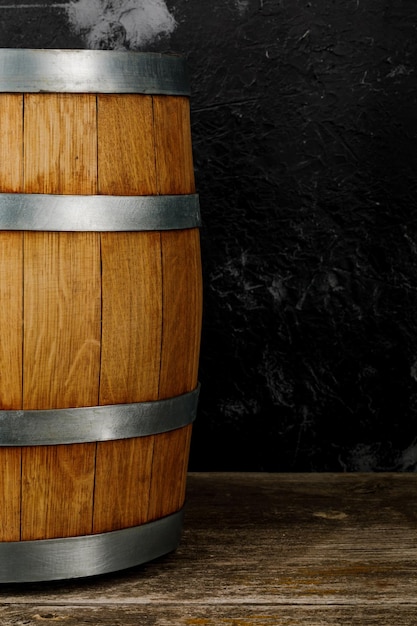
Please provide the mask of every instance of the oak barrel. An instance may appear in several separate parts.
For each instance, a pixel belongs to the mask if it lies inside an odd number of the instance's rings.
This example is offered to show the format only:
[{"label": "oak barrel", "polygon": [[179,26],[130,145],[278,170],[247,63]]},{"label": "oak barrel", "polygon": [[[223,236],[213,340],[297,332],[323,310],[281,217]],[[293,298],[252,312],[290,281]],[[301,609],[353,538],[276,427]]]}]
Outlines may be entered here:
[{"label": "oak barrel", "polygon": [[195,192],[190,129],[189,90],[184,60],[177,56],[115,51],[1,49],[0,54],[0,496],[0,583],[81,577],[122,569],[144,562],[176,549],[180,536],[192,423],[195,417],[198,392],[197,377],[202,307],[198,196]]}]

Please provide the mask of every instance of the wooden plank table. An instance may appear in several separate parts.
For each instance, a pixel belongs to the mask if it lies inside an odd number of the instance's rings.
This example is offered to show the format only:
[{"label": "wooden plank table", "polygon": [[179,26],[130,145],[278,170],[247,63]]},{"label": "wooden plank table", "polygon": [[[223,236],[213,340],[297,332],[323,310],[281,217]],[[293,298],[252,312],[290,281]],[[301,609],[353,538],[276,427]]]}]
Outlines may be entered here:
[{"label": "wooden plank table", "polygon": [[411,474],[283,474],[238,473],[190,473],[188,477],[188,496],[182,543],[177,551],[153,562],[124,572],[94,578],[61,582],[0,586],[0,624],[29,626],[42,624],[132,626],[213,625],[256,626],[269,625],[296,626],[379,625],[400,626],[417,624],[417,528],[416,477]]}]

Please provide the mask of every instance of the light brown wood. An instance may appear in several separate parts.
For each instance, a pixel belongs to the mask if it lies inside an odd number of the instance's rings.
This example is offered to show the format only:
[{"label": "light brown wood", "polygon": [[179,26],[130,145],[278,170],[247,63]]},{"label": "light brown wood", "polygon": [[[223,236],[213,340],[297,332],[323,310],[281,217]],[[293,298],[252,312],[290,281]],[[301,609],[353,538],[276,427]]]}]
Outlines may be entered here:
[{"label": "light brown wood", "polygon": [[188,426],[155,437],[150,496],[148,519],[154,520],[179,510],[184,505],[186,482],[192,427]]},{"label": "light brown wood", "polygon": [[150,476],[155,436],[99,443],[97,448],[96,479],[93,532],[97,533],[110,531],[142,524],[148,520]]},{"label": "light brown wood", "polygon": [[176,194],[193,193],[195,188],[192,151],[189,98],[166,96],[153,96],[156,162],[158,184],[158,192],[162,194]]},{"label": "light brown wood", "polygon": [[[25,354],[24,358],[25,408],[50,408],[96,404],[98,396],[98,375],[100,344],[100,254],[98,233],[25,233]],[[96,193],[97,153],[96,114],[95,96],[82,94],[26,94],[25,99],[25,122],[24,141],[25,167],[24,171],[25,191],[29,193],[80,194]]]},{"label": "light brown wood", "polygon": [[67,537],[91,533],[93,508],[94,462],[95,443],[53,446],[36,446],[23,449],[22,472],[22,540],[32,540],[59,537]]},{"label": "light brown wood", "polygon": [[[33,232],[25,234],[25,286],[24,301],[25,313],[24,362],[24,408],[57,408],[71,406],[96,405],[98,400],[98,376],[100,345],[100,258],[99,235],[95,233],[56,233]],[[95,96],[90,94],[26,94],[25,100],[24,151],[24,188],[27,193],[80,194],[96,193],[97,187],[97,141]]]},{"label": "light brown wood", "polygon": [[0,327],[1,331],[0,350],[0,409],[22,409],[22,364],[23,312],[23,234],[18,232],[8,232],[2,231],[0,235]]},{"label": "light brown wood", "polygon": [[20,541],[20,520],[21,500],[20,496],[21,490],[21,452],[20,448],[9,448],[0,448],[0,491],[1,513],[0,536],[0,541]]},{"label": "light brown wood", "polygon": [[[0,410],[22,409],[22,335],[23,283],[23,234],[16,232],[0,232],[0,327],[1,331],[0,346]],[[0,94],[0,193],[21,192],[23,181],[23,96],[19,94]],[[1,505],[0,522],[0,541],[20,541],[21,485],[21,448],[0,448],[0,499]]]},{"label": "light brown wood", "polygon": [[[196,388],[197,378],[202,306],[201,276],[199,235],[197,230],[161,232],[163,291],[163,325],[159,398],[166,398],[181,394]],[[156,167],[158,194],[186,194],[195,192],[190,122],[189,102],[187,98],[164,96],[153,96]],[[151,519],[172,513],[183,506],[191,431],[189,427],[171,433],[161,434],[156,438],[153,464],[149,515]]]},{"label": "light brown wood", "polygon": [[23,96],[20,94],[7,94],[1,93],[0,99],[0,192],[5,193],[18,192],[22,190],[23,174]]},{"label": "light brown wood", "polygon": [[26,620],[30,625],[51,621],[73,625],[82,623],[157,626],[225,625],[248,626],[330,626],[349,624],[368,626],[414,626],[417,613],[417,566],[415,474],[289,474],[245,473],[193,473],[188,476],[187,504],[182,541],[176,552],[131,570],[93,579],[38,585],[3,585],[0,601],[1,624],[12,626]]},{"label": "light brown wood", "polygon": [[[23,409],[45,409],[94,405],[98,404],[101,318],[100,275],[100,242],[98,233],[65,233],[27,232],[24,236],[24,304]],[[24,191],[28,193],[67,194],[92,194],[97,192],[97,154],[96,99],[92,94],[27,94],[24,101]],[[91,533],[94,479],[95,443],[76,446],[38,447],[24,449],[22,460],[22,540],[39,539]]]},{"label": "light brown wood", "polygon": [[101,246],[102,256],[102,346],[100,388],[100,404],[113,404],[156,400],[158,396],[162,327],[162,285],[160,239],[159,233],[144,233],[103,233]]},{"label": "light brown wood", "polygon": [[98,168],[99,192],[104,194],[123,195],[154,195],[156,191],[155,156],[153,126],[152,97],[143,95],[105,95],[101,94],[97,96],[98,118]]},{"label": "light brown wood", "polygon": [[68,194],[95,194],[97,190],[97,141],[96,118],[96,97],[92,94],[26,94],[24,101],[24,192],[29,193]]},{"label": "light brown wood", "polygon": [[95,233],[46,233],[26,232],[25,237],[24,265],[25,279],[24,302],[24,409],[44,409],[98,405],[100,345],[100,272],[99,235]]},{"label": "light brown wood", "polygon": [[[102,268],[102,349],[99,404],[136,402],[156,400],[158,396],[162,331],[162,277],[160,233],[101,233]],[[133,95],[98,95],[98,172],[100,193],[123,195],[156,193],[156,182],[152,100],[151,96]],[[97,447],[97,464],[94,509],[94,533],[136,525],[147,521],[154,436],[115,442],[99,443]]]},{"label": "light brown wood", "polygon": [[197,383],[202,313],[202,289],[201,266],[198,230],[192,229],[185,231],[169,231],[162,233],[163,298],[163,329],[160,388],[159,394],[161,398],[182,394],[195,388]]},{"label": "light brown wood", "polygon": [[[201,276],[198,231],[160,233],[63,233],[29,232],[9,238],[5,241],[3,270],[10,262],[17,277],[0,284],[0,318],[11,331],[0,346],[0,365],[10,366],[0,383],[6,389],[1,402],[20,409],[46,409],[146,401],[178,395],[196,388],[201,317]],[[0,103],[9,127],[0,150],[13,152],[14,166],[5,182],[11,189],[28,193],[137,195],[194,193],[189,110],[188,98],[133,95],[29,94],[22,97]],[[10,530],[20,516],[22,540],[41,539],[101,532],[137,525],[178,510],[184,501],[191,426],[164,435],[113,442],[72,446],[33,447],[0,453],[0,468],[11,479],[0,488],[10,500],[4,536],[11,537]],[[13,263],[13,254],[18,255],[21,263]],[[17,284],[19,292],[15,299],[13,291]]]},{"label": "light brown wood", "polygon": [[[0,326],[1,330],[0,353],[0,409],[22,409],[22,336],[23,284],[23,234],[18,232],[0,232]],[[19,94],[0,94],[0,193],[22,191],[23,179],[23,96]]]},{"label": "light brown wood", "polygon": [[[135,402],[177,395],[196,386],[196,365],[200,327],[201,308],[199,252],[197,235],[186,232],[169,234],[102,235],[103,277],[103,337],[100,403],[119,402]],[[194,191],[188,99],[182,98],[132,96],[98,96],[98,167],[100,192],[122,194],[188,193]],[[149,514],[151,519],[178,510],[183,504],[191,428],[155,437],[153,457],[141,452],[141,441],[133,441],[111,446],[99,444],[98,449],[103,467],[112,465],[112,457],[122,447],[127,458],[147,458],[152,467],[143,467],[140,473],[151,478]],[[96,484],[95,508],[98,515],[96,529],[111,527],[111,514],[117,527],[123,527],[119,512],[110,510],[101,476]],[[124,493],[124,502],[132,503],[141,496],[142,484],[138,477],[135,482],[116,479],[114,485],[120,502]],[[130,523],[133,514],[121,503],[119,508],[126,511],[125,526]],[[142,508],[137,506],[136,519],[142,519]],[[161,266],[161,237],[163,242],[162,256],[163,270]],[[138,467],[133,465],[132,471],[136,474]],[[187,380],[180,380],[185,371]]]},{"label": "light brown wood", "polygon": [[[102,233],[102,348],[100,386],[100,404],[111,404],[150,401],[158,399],[162,327],[162,286],[160,240],[160,233],[128,233],[106,234]],[[97,466],[94,511],[94,533],[143,523],[147,518],[154,437],[146,437],[137,439],[97,444]]]},{"label": "light brown wood", "polygon": [[[163,331],[159,396],[165,398],[183,394],[196,388],[198,381],[198,370],[202,308],[201,272],[199,248],[199,234],[197,230],[162,232],[163,296]],[[190,427],[173,432],[160,435],[155,443],[155,450],[152,476],[150,518],[167,515],[181,508],[184,502],[186,478],[191,431]]]},{"label": "light brown wood", "polygon": [[[99,361],[100,353],[100,296],[98,235],[94,233],[25,233],[25,281],[24,302],[25,306],[24,337],[24,409],[44,409],[96,405],[98,398]],[[23,540],[59,537],[91,532],[94,477],[95,444],[84,444],[77,446],[57,446],[24,448],[22,460],[22,509],[21,520]]]}]

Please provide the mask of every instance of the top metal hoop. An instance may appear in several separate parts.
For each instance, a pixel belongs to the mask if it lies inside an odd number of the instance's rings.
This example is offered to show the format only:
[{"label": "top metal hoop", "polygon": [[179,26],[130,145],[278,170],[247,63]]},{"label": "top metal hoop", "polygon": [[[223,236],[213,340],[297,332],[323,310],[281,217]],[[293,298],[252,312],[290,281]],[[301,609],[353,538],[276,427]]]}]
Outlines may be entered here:
[{"label": "top metal hoop", "polygon": [[190,91],[185,59],[179,56],[137,52],[102,50],[31,49],[5,49],[0,49],[0,92],[24,92],[111,93],[134,93],[190,96]]}]

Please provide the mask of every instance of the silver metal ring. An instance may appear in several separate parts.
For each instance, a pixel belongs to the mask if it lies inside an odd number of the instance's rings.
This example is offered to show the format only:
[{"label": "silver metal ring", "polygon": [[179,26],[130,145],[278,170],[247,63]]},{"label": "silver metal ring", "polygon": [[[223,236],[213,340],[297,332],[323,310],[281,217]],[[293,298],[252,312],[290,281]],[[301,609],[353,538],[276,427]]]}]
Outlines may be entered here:
[{"label": "silver metal ring", "polygon": [[100,50],[14,49],[0,49],[0,92],[56,92],[79,93],[137,93],[150,94],[189,95],[190,91],[185,61],[182,57],[152,53]]},{"label": "silver metal ring", "polygon": [[183,519],[183,509],[174,514],[136,527],[100,534],[66,538],[16,542],[0,542],[0,583],[30,582],[66,579],[97,575],[129,568],[149,561],[176,549],[180,541]]},{"label": "silver metal ring", "polygon": [[123,439],[158,434],[183,427],[193,422],[196,417],[200,384],[194,391],[167,399],[149,402],[63,409],[0,411],[0,447],[72,444]]},{"label": "silver metal ring", "polygon": [[0,198],[0,230],[70,231],[144,231],[185,229],[199,227],[201,223],[198,194],[147,196],[71,195],[27,194],[17,194],[1,193]]}]

